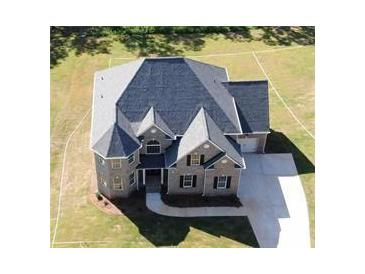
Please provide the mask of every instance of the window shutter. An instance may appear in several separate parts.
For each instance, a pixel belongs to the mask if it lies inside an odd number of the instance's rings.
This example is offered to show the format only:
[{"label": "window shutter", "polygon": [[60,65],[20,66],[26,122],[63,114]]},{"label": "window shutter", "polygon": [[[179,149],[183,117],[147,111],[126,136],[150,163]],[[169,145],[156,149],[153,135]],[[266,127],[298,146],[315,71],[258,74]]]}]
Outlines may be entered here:
[{"label": "window shutter", "polygon": [[186,165],[189,166],[191,165],[191,155],[187,155],[187,161]]},{"label": "window shutter", "polygon": [[204,162],[204,154],[200,155],[200,164],[202,165]]},{"label": "window shutter", "polygon": [[193,175],[193,187],[196,187],[197,175]]},{"label": "window shutter", "polygon": [[227,189],[230,188],[231,180],[231,176],[228,176],[227,178],[227,182],[226,187]]},{"label": "window shutter", "polygon": [[214,177],[214,183],[213,188],[216,189],[217,189],[217,187],[218,177]]},{"label": "window shutter", "polygon": [[183,180],[184,180],[183,176],[180,176],[180,188],[183,188]]}]

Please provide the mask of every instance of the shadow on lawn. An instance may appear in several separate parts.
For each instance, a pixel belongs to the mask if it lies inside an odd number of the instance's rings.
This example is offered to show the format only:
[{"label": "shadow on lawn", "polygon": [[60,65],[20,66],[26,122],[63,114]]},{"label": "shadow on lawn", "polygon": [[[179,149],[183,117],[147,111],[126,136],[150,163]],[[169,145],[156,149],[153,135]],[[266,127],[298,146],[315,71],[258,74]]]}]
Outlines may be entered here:
[{"label": "shadow on lawn", "polygon": [[50,27],[50,58],[51,68],[56,66],[72,52],[78,55],[84,53],[92,55],[99,54],[109,54],[112,46],[115,42],[120,43],[129,51],[139,56],[171,56],[182,55],[187,51],[201,51],[205,46],[205,38],[219,39],[219,34],[225,39],[240,42],[261,41],[270,46],[289,46],[294,43],[300,45],[313,45],[315,41],[315,28],[306,26],[302,27],[290,27],[286,26],[282,27],[218,27],[144,27],[59,27]]},{"label": "shadow on lawn", "polygon": [[142,235],[154,245],[158,247],[165,246],[176,246],[184,241],[191,228],[194,228],[218,237],[225,237],[252,247],[259,247],[253,231],[247,217],[213,217],[181,218],[164,216],[153,213],[145,205],[145,192],[135,192],[130,198],[124,199],[114,200],[113,204],[117,206],[125,216],[127,216],[139,229],[139,233]]},{"label": "shadow on lawn", "polygon": [[291,153],[295,162],[298,174],[306,174],[315,172],[315,167],[313,163],[308,159],[290,139],[281,132],[278,132],[271,129],[271,133],[268,136],[266,146],[266,153]]},{"label": "shadow on lawn", "polygon": [[315,41],[315,26],[302,26],[304,27],[296,26],[298,27],[283,26],[277,27],[258,27],[261,33],[258,39],[262,41],[266,44],[272,46],[289,46],[294,43],[300,45],[314,45]]}]

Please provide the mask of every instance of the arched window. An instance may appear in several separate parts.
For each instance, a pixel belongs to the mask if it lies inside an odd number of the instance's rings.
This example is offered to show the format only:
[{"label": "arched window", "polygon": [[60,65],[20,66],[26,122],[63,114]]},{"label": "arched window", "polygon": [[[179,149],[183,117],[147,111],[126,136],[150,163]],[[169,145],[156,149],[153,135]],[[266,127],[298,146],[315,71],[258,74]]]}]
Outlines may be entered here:
[{"label": "arched window", "polygon": [[150,140],[152,141],[147,142],[146,149],[147,147],[147,154],[160,154],[160,144],[159,142],[155,140]]}]

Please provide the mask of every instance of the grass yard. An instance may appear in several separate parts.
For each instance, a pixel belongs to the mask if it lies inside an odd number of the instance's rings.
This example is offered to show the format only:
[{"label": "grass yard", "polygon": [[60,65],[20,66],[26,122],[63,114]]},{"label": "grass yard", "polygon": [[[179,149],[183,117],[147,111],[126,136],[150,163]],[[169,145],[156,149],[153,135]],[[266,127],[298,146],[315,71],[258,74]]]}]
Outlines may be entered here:
[{"label": "grass yard", "polygon": [[[88,199],[93,169],[93,159],[89,148],[90,125],[91,115],[88,115],[70,140],[67,151],[64,171],[61,207],[54,247],[147,247],[162,246],[185,247],[256,247],[257,243],[247,219],[242,217],[220,218],[198,218],[184,219],[159,216],[148,211],[144,206],[143,197],[136,197],[135,202],[125,202],[122,216],[107,215],[95,207]],[[250,51],[255,50],[258,58],[276,88],[295,114],[310,132],[314,135],[314,46],[296,47],[295,42],[291,50],[261,51],[278,47],[261,40],[243,41],[239,39],[230,39],[223,35],[205,36],[198,35],[195,44],[191,45],[186,41],[194,41],[192,34],[185,40],[183,35],[165,45],[159,40],[167,38],[156,35],[154,49],[158,54],[176,52],[181,55],[194,56],[196,60],[227,67],[231,80],[246,79],[261,79],[265,78]],[[50,238],[52,243],[57,214],[63,155],[67,138],[90,108],[92,99],[93,75],[96,70],[107,68],[110,60],[111,67],[130,61],[126,59],[109,59],[114,57],[137,58],[141,50],[122,43],[115,38],[105,53],[71,52],[57,65],[51,68],[51,153]],[[272,131],[268,151],[293,153],[306,195],[309,209],[311,230],[311,242],[313,247],[315,238],[314,159],[314,141],[291,116],[272,90],[270,88],[270,119]],[[201,56],[231,53],[240,52],[240,55],[216,56]],[[155,50],[159,44],[161,49]]]}]

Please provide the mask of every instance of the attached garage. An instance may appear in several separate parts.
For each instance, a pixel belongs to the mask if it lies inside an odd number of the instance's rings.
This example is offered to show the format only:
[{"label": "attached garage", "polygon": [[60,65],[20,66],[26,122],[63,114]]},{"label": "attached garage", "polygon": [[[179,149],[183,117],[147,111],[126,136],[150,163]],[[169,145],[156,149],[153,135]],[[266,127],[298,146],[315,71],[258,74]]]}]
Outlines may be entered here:
[{"label": "attached garage", "polygon": [[241,148],[241,152],[249,153],[250,152],[256,152],[258,151],[259,139],[260,138],[243,138],[245,139],[240,139]]}]

